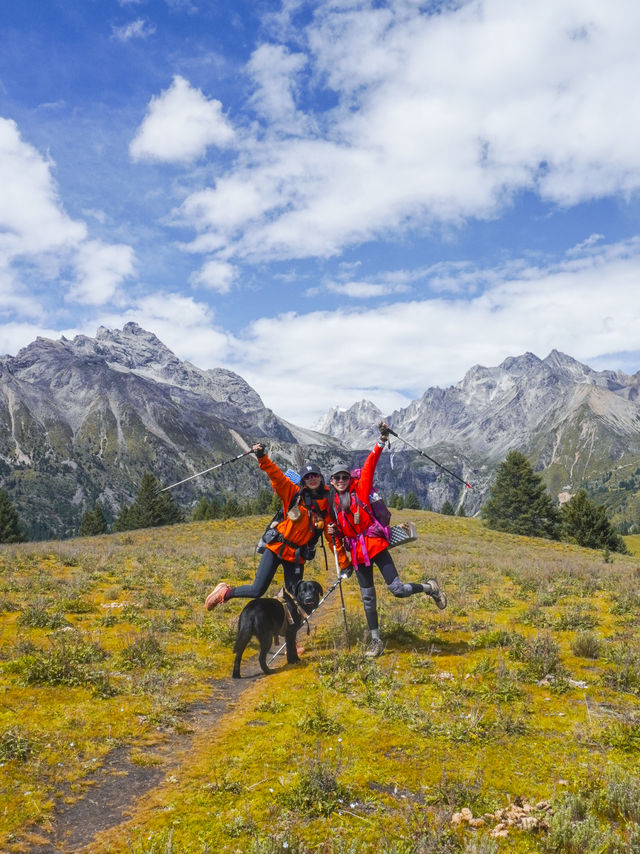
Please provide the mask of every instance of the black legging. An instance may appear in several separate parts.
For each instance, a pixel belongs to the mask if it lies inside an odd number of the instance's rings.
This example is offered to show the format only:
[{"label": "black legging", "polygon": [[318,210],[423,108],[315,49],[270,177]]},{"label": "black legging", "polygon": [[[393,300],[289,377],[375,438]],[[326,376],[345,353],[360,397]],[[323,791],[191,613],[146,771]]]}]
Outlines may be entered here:
[{"label": "black legging", "polygon": [[284,574],[284,584],[287,589],[293,592],[296,583],[303,578],[304,565],[284,560],[267,548],[262,555],[254,579],[252,583],[231,588],[227,598],[258,598],[264,594],[272,581],[279,566],[282,565]]},{"label": "black legging", "polygon": [[[426,591],[424,586],[418,583],[401,581],[389,550],[385,549],[372,558],[373,563],[378,567],[391,593],[397,597],[402,598]],[[369,629],[378,629],[377,601],[373,578],[373,565],[366,565],[362,564],[357,567],[356,575],[361,591],[361,595],[367,623]]]}]

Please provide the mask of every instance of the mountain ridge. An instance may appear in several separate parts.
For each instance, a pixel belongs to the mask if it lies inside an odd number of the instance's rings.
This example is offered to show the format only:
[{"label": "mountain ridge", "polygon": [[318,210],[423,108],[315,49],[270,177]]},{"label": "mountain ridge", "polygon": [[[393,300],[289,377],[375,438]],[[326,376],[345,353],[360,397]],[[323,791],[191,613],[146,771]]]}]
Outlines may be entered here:
[{"label": "mountain ridge", "polygon": [[[531,353],[509,357],[496,367],[473,366],[458,383],[447,388],[432,387],[405,407],[386,414],[376,410],[376,419],[364,419],[376,409],[370,401],[362,400],[345,409],[332,409],[315,423],[353,449],[373,442],[377,434],[377,421],[383,418],[400,435],[437,458],[436,449],[443,453],[442,463],[455,470],[464,480],[480,481],[480,487],[471,500],[472,510],[477,511],[487,486],[486,469],[493,470],[512,448],[520,450],[532,460],[554,495],[574,492],[586,484],[592,487],[618,466],[631,467],[640,465],[640,407],[638,403],[640,372],[630,375],[617,371],[596,371],[558,350],[552,350],[544,360]],[[438,498],[460,501],[460,493],[451,485]],[[630,499],[634,518],[640,511],[639,502]]]},{"label": "mountain ridge", "polygon": [[[83,513],[99,500],[112,519],[135,496],[143,473],[150,470],[163,483],[173,483],[238,454],[237,434],[245,441],[266,440],[272,456],[284,467],[296,467],[301,453],[327,470],[336,462],[360,466],[378,436],[377,424],[384,418],[401,436],[474,486],[469,490],[397,439],[381,458],[375,478],[386,494],[415,492],[423,506],[438,510],[446,500],[474,515],[480,509],[497,465],[514,447],[528,456],[556,497],[585,486],[609,502],[619,521],[640,519],[640,409],[638,401],[639,374],[595,370],[554,349],[544,360],[531,353],[509,357],[496,367],[473,366],[458,383],[447,388],[431,387],[406,407],[385,415],[370,401],[358,401],[348,408],[333,408],[308,429],[289,423],[265,406],[258,392],[237,374],[224,368],[202,369],[177,357],[155,334],[128,322],[120,331],[99,327],[95,339],[81,334],[72,340],[38,338],[13,356],[0,357],[0,486],[5,488],[29,527],[30,538],[71,536],[76,531]],[[196,478],[175,493],[182,507],[192,507],[203,494],[250,496],[266,485],[259,468],[246,462],[221,468],[214,477]]]},{"label": "mountain ridge", "polygon": [[[120,330],[99,329],[95,339],[82,335],[71,340],[38,338],[15,355],[0,358],[0,479],[28,525],[31,538],[73,535],[84,512],[99,500],[113,518],[136,494],[143,472],[150,469],[162,482],[170,483],[238,454],[237,433],[249,440],[265,439],[284,462],[295,464],[295,448],[300,442],[333,459],[345,455],[340,441],[289,424],[265,407],[258,393],[238,375],[226,369],[203,370],[179,359],[155,335],[130,322]],[[254,494],[265,482],[257,467],[245,465],[232,473],[225,468],[213,479],[196,479],[179,492],[183,503],[193,504],[200,495],[214,491]]]}]

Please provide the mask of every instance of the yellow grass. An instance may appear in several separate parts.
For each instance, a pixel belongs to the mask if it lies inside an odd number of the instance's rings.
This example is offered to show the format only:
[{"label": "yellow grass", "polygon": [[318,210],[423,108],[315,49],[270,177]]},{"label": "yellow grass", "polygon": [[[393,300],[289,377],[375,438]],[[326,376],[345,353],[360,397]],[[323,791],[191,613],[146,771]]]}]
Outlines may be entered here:
[{"label": "yellow grass", "polygon": [[[611,564],[598,551],[491,532],[476,520],[406,510],[393,517],[418,521],[419,541],[393,551],[403,580],[437,577],[449,596],[449,609],[440,613],[426,596],[396,601],[376,577],[385,655],[372,663],[362,656],[364,621],[355,578],[343,585],[354,647],[347,655],[338,594],[334,594],[317,616],[301,663],[242,683],[237,699],[214,720],[188,710],[221,690],[216,681],[231,676],[234,623],[244,603],[236,599],[205,615],[203,597],[219,579],[235,584],[252,578],[257,563],[252,550],[266,520],[255,518],[197,523],[72,541],[4,547],[0,553],[0,771],[0,850],[18,851],[51,826],[54,798],[68,802],[84,796],[84,782],[117,744],[130,746],[133,764],[166,767],[163,782],[131,805],[128,820],[91,841],[90,852],[382,851],[410,854],[416,852],[573,851],[569,828],[561,845],[545,830],[511,829],[506,838],[489,836],[497,819],[476,830],[451,818],[465,806],[476,816],[503,808],[520,796],[532,805],[548,800],[559,816],[565,799],[592,792],[616,771],[636,781],[640,748],[640,632],[637,558],[614,555]],[[633,850],[636,816],[612,812],[591,798],[588,818],[626,850]],[[336,575],[330,556],[328,576],[320,554],[306,573],[328,587]],[[50,684],[45,678],[59,670],[63,684]],[[252,670],[247,649],[242,672]]]}]

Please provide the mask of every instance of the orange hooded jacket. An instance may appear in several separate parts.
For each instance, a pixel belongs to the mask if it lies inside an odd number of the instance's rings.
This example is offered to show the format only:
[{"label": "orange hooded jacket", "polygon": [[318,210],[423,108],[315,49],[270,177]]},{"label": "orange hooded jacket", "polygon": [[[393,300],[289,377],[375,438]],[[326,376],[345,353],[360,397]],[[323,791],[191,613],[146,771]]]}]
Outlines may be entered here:
[{"label": "orange hooded jacket", "polygon": [[[278,467],[266,454],[257,460],[260,467],[269,477],[272,487],[282,502],[285,518],[275,527],[287,542],[273,542],[266,545],[268,549],[286,561],[296,562],[296,548],[307,544],[318,530],[322,529],[329,540],[326,530],[326,519],[328,511],[328,490],[322,498],[314,498],[314,503],[320,512],[313,507],[309,510],[303,500],[297,505],[301,513],[297,520],[291,520],[287,514],[290,503],[300,490]],[[339,564],[342,569],[349,565],[349,560],[341,544],[337,542],[337,547]],[[298,563],[304,564],[304,560],[298,554]],[[309,519],[311,513],[311,524]]]}]

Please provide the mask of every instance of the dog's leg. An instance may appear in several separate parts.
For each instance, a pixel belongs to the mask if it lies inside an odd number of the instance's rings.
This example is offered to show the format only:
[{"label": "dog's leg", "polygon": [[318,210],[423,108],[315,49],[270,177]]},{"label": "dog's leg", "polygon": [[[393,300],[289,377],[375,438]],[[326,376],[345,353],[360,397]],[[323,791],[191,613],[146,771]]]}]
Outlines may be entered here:
[{"label": "dog's leg", "polygon": [[266,675],[273,674],[275,671],[267,666],[267,656],[271,648],[273,635],[270,632],[260,638],[260,642],[259,663],[262,670]]},{"label": "dog's leg", "polygon": [[241,678],[240,669],[240,665],[243,654],[248,643],[251,638],[253,633],[251,629],[247,629],[239,628],[238,634],[234,646],[235,657],[232,675],[233,678]]},{"label": "dog's leg", "polygon": [[286,641],[286,647],[287,663],[296,663],[300,660],[298,656],[296,645],[296,637],[297,629],[292,626],[287,628],[285,639]]}]

